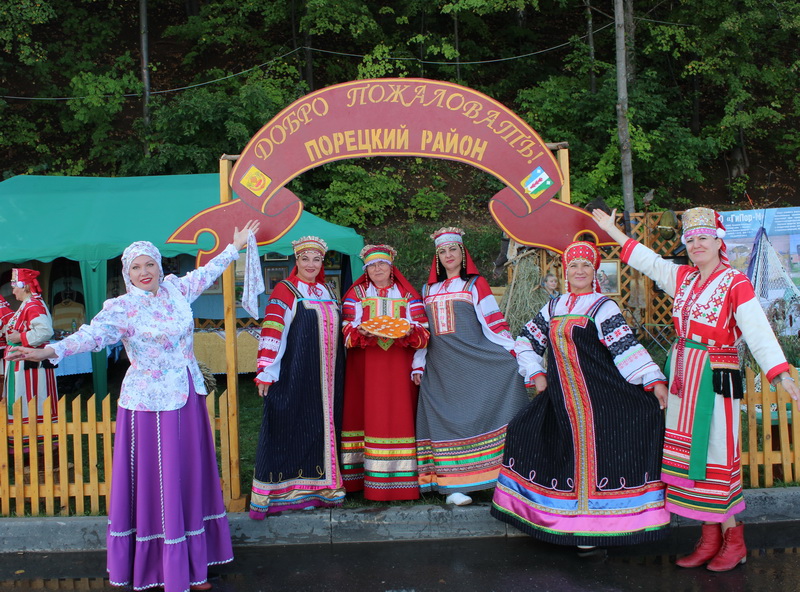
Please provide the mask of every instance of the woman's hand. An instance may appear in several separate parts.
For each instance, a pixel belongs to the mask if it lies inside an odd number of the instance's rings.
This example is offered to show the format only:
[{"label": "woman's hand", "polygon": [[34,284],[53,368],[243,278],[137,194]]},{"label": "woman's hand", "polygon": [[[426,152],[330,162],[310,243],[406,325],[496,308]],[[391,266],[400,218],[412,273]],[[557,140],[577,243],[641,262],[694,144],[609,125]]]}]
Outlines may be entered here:
[{"label": "woman's hand", "polygon": [[616,209],[612,210],[611,216],[599,208],[597,208],[592,211],[592,216],[596,224],[621,246],[622,246],[627,242],[628,238],[616,225]]},{"label": "woman's hand", "polygon": [[258,395],[263,398],[267,396],[268,391],[270,384],[262,383],[257,383]]},{"label": "woman's hand", "polygon": [[660,409],[666,409],[667,405],[668,395],[668,388],[665,384],[661,383],[657,383],[654,388],[653,393],[658,400],[659,401]]},{"label": "woman's hand", "polygon": [[250,231],[256,234],[260,226],[260,222],[256,220],[249,220],[241,231],[236,226],[235,228],[232,242],[237,250],[243,249],[247,244]]},{"label": "woman's hand", "polygon": [[7,360],[12,361],[25,360],[27,361],[40,362],[46,359],[55,357],[55,350],[51,347],[46,347],[42,349],[19,346],[14,346],[9,348],[6,357]]},{"label": "woman's hand", "polygon": [[783,372],[779,378],[779,382],[794,401],[799,411],[800,409],[800,388],[794,381],[790,374]]},{"label": "woman's hand", "polygon": [[420,386],[422,378],[422,373],[414,373],[416,374],[412,374],[412,380],[416,386]]},{"label": "woman's hand", "polygon": [[611,216],[601,209],[595,207],[591,213],[596,224],[603,230],[608,233],[610,233],[612,229],[616,228],[615,218],[616,220],[616,209],[612,210]]},{"label": "woman's hand", "polygon": [[6,334],[7,341],[14,343],[21,343],[21,336],[20,332],[13,330],[9,330]]},{"label": "woman's hand", "polygon": [[547,380],[545,374],[537,374],[533,380],[536,391],[540,393],[547,389]]}]

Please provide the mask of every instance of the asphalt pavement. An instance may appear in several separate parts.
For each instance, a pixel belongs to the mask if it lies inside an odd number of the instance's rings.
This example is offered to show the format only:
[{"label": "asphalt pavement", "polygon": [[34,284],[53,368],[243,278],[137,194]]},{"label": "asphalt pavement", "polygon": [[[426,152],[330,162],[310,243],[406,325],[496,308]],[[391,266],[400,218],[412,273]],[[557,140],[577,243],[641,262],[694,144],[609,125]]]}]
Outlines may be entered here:
[{"label": "asphalt pavement", "polygon": [[[262,521],[251,520],[246,512],[228,514],[234,546],[240,548],[282,545],[307,545],[460,539],[528,537],[515,529],[491,517],[488,503],[484,502],[462,507],[447,505],[437,504],[398,505],[389,506],[378,503],[355,508],[320,509],[289,512],[269,517]],[[0,519],[0,554],[27,552],[45,553],[105,551],[106,516],[80,516],[76,517],[33,517]],[[777,525],[800,520],[800,488],[745,489],[746,510],[739,517],[749,524]],[[673,516],[673,528],[696,526],[695,521]]]},{"label": "asphalt pavement", "polygon": [[[667,540],[652,544],[603,549],[585,557],[578,556],[575,548],[551,545],[526,537],[427,540],[375,543],[255,546],[236,549],[233,563],[209,567],[209,578],[213,592],[276,592],[280,591],[339,592],[629,592],[796,592],[800,578],[800,529],[797,521],[777,524],[755,524],[746,531],[749,548],[747,562],[726,573],[713,573],[703,568],[683,569],[674,566],[675,555],[689,552],[700,529],[695,525],[672,529]],[[110,586],[105,573],[105,554],[101,550],[81,553],[24,553],[0,555],[0,592],[55,590],[121,590]]]}]

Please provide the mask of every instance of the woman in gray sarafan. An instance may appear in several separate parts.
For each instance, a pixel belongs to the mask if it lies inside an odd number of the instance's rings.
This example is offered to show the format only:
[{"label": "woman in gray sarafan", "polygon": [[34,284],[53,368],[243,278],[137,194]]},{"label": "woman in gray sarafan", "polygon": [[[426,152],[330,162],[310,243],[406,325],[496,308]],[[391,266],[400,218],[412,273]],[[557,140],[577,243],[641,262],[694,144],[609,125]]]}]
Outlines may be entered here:
[{"label": "woman in gray sarafan", "polygon": [[430,340],[427,348],[416,351],[413,372],[414,382],[421,385],[416,421],[418,469],[421,492],[437,491],[447,495],[447,503],[463,506],[472,502],[467,492],[494,488],[501,465],[507,424],[529,401],[513,355],[514,340],[487,282],[479,273],[463,243],[463,230],[452,227],[438,229],[432,236],[436,251],[428,281],[423,287],[422,294],[429,321]]}]

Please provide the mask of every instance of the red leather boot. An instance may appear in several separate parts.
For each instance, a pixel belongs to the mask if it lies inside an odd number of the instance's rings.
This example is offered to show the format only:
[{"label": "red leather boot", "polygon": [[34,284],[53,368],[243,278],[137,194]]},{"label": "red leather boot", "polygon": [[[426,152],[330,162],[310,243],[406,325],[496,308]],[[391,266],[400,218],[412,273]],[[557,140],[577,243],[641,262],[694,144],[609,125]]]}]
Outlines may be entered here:
[{"label": "red leather boot", "polygon": [[693,552],[685,557],[677,560],[676,565],[686,568],[698,567],[708,562],[717,556],[723,543],[723,539],[721,529],[721,525],[717,523],[708,524],[704,523],[702,527],[701,537],[696,544]]},{"label": "red leather boot", "polygon": [[746,559],[747,551],[744,540],[743,531],[743,524],[740,522],[733,527],[728,528],[724,533],[722,546],[719,552],[707,566],[708,570],[716,572],[722,572],[731,570],[739,564],[745,563]]}]

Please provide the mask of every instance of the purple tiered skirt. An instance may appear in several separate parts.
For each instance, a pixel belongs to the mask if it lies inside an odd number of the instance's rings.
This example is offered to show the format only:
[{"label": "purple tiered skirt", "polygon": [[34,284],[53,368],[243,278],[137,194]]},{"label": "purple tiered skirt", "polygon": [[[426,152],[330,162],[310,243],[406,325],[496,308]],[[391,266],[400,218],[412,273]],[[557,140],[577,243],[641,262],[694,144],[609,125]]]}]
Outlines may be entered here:
[{"label": "purple tiered skirt", "polygon": [[233,554],[228,522],[221,491],[213,436],[205,404],[205,396],[196,394],[190,377],[190,393],[186,404],[178,410],[153,412],[118,409],[107,541],[107,567],[111,584],[115,586],[132,586],[135,591],[160,586],[167,592],[186,592],[190,586],[206,582],[208,566],[232,561]]}]

